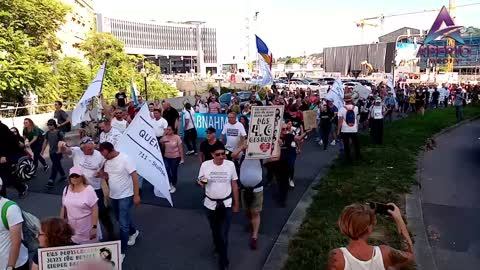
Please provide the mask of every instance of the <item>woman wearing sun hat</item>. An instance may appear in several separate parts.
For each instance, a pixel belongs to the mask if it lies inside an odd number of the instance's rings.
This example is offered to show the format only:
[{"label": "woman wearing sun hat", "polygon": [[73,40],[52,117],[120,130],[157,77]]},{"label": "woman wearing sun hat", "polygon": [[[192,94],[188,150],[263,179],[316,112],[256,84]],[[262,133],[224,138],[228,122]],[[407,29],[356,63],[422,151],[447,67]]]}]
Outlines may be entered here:
[{"label": "woman wearing sun hat", "polygon": [[62,207],[60,211],[60,216],[68,221],[69,225],[74,229],[74,234],[72,237],[72,241],[78,244],[97,242],[101,239],[101,233],[98,221],[98,198],[92,186],[88,185],[86,179],[82,174],[82,170],[80,166],[75,166],[70,169],[68,181],[69,182],[68,186],[64,188],[62,199]]}]

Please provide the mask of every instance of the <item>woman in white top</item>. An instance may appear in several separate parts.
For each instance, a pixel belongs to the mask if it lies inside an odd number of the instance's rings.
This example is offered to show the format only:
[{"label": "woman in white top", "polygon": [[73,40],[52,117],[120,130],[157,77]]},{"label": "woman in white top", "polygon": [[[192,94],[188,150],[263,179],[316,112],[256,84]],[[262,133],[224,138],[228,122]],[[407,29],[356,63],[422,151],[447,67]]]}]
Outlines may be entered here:
[{"label": "woman in white top", "polygon": [[375,102],[371,107],[370,109],[369,116],[369,120],[371,124],[370,134],[374,143],[377,144],[382,144],[383,142],[384,117],[386,115],[387,111],[385,107],[382,103],[382,99],[380,97],[376,97]]},{"label": "woman in white top", "polygon": [[332,250],[329,255],[328,265],[327,269],[332,270],[385,270],[391,267],[398,267],[413,263],[414,259],[413,249],[413,245],[399,209],[394,203],[387,204],[395,210],[387,210],[397,225],[397,229],[405,241],[407,247],[406,251],[401,251],[385,245],[379,246],[372,246],[368,244],[368,239],[373,232],[376,221],[375,210],[371,209],[369,205],[357,204],[350,205],[344,208],[339,220],[339,226],[342,233],[350,239],[349,246]]}]

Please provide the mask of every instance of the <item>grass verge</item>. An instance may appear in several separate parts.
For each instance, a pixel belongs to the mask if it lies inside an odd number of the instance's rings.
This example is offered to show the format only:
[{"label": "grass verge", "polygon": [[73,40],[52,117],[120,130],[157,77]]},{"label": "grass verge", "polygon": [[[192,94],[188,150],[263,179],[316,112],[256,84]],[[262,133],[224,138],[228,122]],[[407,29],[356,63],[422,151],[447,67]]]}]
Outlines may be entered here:
[{"label": "grass verge", "polygon": [[[357,202],[366,202],[370,201],[399,203],[403,194],[407,193],[415,182],[416,162],[417,155],[425,144],[427,138],[456,123],[455,114],[455,108],[451,108],[427,111],[424,117],[413,115],[386,126],[384,132],[384,144],[380,146],[372,145],[367,135],[363,135],[361,139],[361,150],[363,161],[355,165],[344,165],[340,160],[336,160],[321,181],[319,185],[315,187],[318,191],[296,236],[289,243],[289,257],[284,269],[293,270],[302,270],[325,269],[328,254],[331,249],[347,245],[348,241],[340,232],[337,225],[337,220],[344,206]],[[400,244],[394,223],[383,217],[379,217],[372,243],[377,244],[386,244],[399,248]],[[464,119],[480,116],[480,106],[469,106],[464,109]]]}]

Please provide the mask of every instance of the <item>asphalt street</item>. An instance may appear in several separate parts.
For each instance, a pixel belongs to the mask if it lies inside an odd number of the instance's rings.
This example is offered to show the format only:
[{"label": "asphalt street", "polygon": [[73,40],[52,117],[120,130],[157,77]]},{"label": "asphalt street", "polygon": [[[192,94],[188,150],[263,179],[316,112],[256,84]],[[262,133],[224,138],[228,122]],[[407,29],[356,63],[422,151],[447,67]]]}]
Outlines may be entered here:
[{"label": "asphalt street", "polygon": [[[208,269],[217,269],[217,259],[214,254],[210,231],[202,203],[203,195],[202,190],[195,185],[199,167],[197,156],[186,157],[185,163],[179,167],[179,181],[176,192],[173,196],[174,207],[170,207],[166,200],[154,197],[152,187],[149,183],[145,182],[142,194],[142,205],[134,211],[134,221],[141,233],[135,246],[129,249],[123,265],[124,269],[173,269],[177,270]],[[265,194],[264,209],[262,213],[262,223],[259,236],[258,249],[254,251],[250,250],[248,246],[249,234],[245,229],[247,222],[243,212],[234,215],[230,232],[229,253],[231,264],[231,269],[261,269],[281,230],[300,198],[317,174],[326,172],[328,165],[338,154],[338,146],[331,147],[325,152],[312,139],[305,144],[303,152],[297,158],[295,177],[296,187],[289,193],[288,208],[280,208],[275,201],[274,197],[277,191],[275,184],[266,187]],[[30,190],[29,196],[22,200],[12,199],[17,200],[24,210],[31,212],[41,218],[58,215],[61,204],[61,192],[66,183],[57,183],[56,187],[49,192],[45,187],[48,177],[48,172],[39,171],[37,177],[29,182]],[[63,163],[65,170],[71,167],[71,160],[64,158]]]},{"label": "asphalt street", "polygon": [[480,184],[478,173],[480,166],[480,121],[479,120],[462,125],[456,129],[440,136],[437,140],[437,148],[426,153],[423,160],[422,181],[422,205],[425,225],[438,270],[457,269],[478,269],[480,262]]}]

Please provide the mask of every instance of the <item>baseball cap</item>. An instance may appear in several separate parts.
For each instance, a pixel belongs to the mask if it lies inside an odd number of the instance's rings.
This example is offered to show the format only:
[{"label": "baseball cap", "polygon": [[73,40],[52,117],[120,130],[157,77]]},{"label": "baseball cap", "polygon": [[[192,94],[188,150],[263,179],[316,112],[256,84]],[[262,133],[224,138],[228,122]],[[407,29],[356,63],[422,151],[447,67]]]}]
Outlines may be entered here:
[{"label": "baseball cap", "polygon": [[69,173],[70,177],[72,174],[82,175],[82,171],[80,167],[78,166],[74,166],[70,169]]},{"label": "baseball cap", "polygon": [[94,143],[93,139],[89,137],[85,137],[85,139],[84,137],[80,143],[80,146],[87,144],[94,144]]}]

